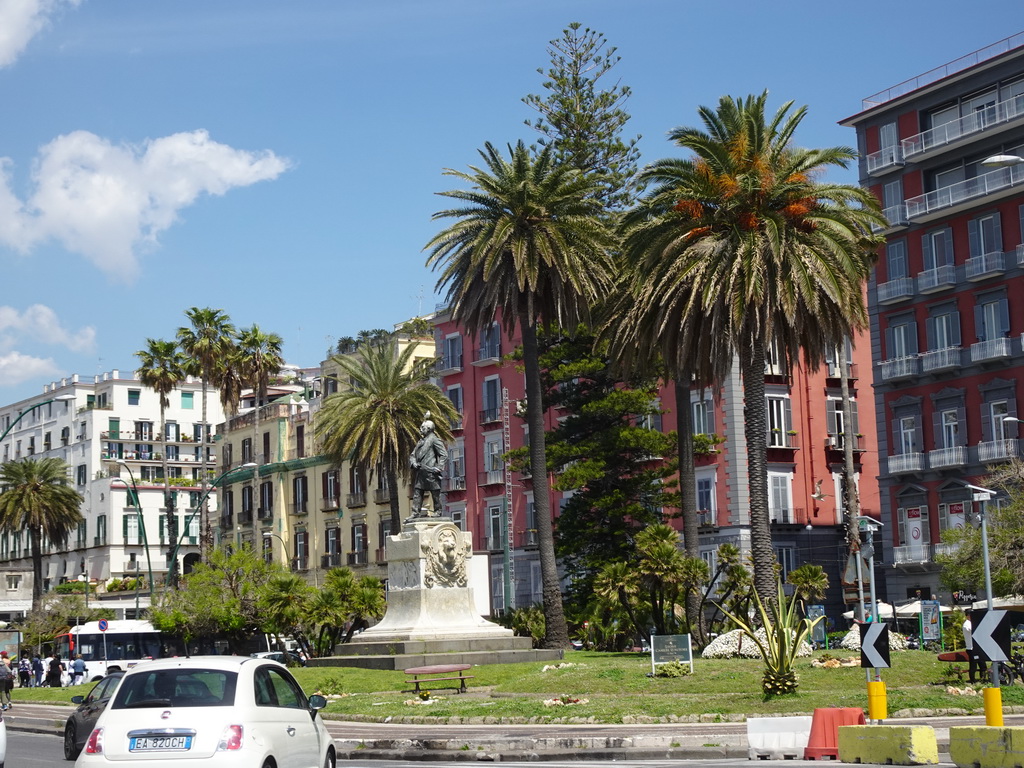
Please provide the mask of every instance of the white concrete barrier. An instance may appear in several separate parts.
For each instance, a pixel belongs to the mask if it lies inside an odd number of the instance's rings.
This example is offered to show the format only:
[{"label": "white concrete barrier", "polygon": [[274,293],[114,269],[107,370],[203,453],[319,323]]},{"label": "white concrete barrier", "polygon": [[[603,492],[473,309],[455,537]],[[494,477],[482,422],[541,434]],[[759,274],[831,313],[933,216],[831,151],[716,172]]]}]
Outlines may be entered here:
[{"label": "white concrete barrier", "polygon": [[802,759],[809,740],[812,720],[812,716],[788,716],[790,717],[747,718],[748,759],[766,759],[779,760],[789,758]]}]

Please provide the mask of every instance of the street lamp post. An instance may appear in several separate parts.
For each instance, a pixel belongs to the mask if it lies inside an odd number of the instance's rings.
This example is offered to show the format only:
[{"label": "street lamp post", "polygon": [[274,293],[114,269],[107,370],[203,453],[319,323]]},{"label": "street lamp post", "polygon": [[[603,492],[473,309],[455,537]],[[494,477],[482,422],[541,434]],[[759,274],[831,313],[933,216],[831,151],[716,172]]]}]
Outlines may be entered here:
[{"label": "street lamp post", "polygon": [[[996,492],[988,489],[968,484],[965,486],[975,492],[971,498],[980,505],[978,515],[980,522],[980,527],[987,609],[991,611],[993,607],[993,599],[987,525],[986,503],[994,496]],[[999,667],[994,661],[990,666],[990,675],[992,686],[998,689],[999,683]]]},{"label": "street lamp post", "polygon": [[65,402],[74,400],[75,396],[71,394],[65,394],[46,400],[34,404],[19,413],[3,432],[0,436],[0,442],[10,433],[15,426],[25,415],[38,408],[53,402]]},{"label": "street lamp post", "polygon": [[221,481],[229,475],[244,469],[252,469],[258,466],[255,462],[247,462],[237,467],[226,470],[211,483],[209,488],[205,490],[194,507],[192,512],[185,520],[181,534],[172,552],[168,564],[176,562],[177,555],[191,524],[195,517],[201,510],[204,503],[211,493],[217,488]]},{"label": "street lamp post", "polygon": [[264,531],[262,535],[264,539],[268,539],[272,537],[276,538],[280,541],[282,545],[282,549],[283,559],[287,559],[287,544],[283,538],[279,535],[270,531]]},{"label": "street lamp post", "polygon": [[[139,525],[139,529],[146,555],[148,576],[148,592],[150,599],[150,603],[152,606],[153,584],[153,575],[151,561],[150,551],[138,489],[133,472],[129,464],[123,459],[118,459],[116,463],[126,468],[128,471],[131,482],[129,489],[134,497],[135,506]],[[136,584],[136,596],[138,596],[138,590]],[[123,479],[117,478],[123,483]],[[136,606],[136,616],[138,609]]]},{"label": "street lamp post", "polygon": [[1024,158],[1016,155],[998,154],[986,158],[981,161],[981,166],[989,168],[1008,168],[1024,163]]}]

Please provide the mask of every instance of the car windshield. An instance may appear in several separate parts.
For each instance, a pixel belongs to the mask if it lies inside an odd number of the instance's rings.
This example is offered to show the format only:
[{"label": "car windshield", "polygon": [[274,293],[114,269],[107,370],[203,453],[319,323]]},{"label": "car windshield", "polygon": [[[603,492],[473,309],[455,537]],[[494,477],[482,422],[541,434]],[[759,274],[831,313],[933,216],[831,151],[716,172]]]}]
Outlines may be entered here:
[{"label": "car windshield", "polygon": [[195,707],[232,706],[234,701],[237,674],[231,671],[195,668],[191,669],[180,669],[143,670],[126,676],[111,705],[113,709],[177,706]]}]

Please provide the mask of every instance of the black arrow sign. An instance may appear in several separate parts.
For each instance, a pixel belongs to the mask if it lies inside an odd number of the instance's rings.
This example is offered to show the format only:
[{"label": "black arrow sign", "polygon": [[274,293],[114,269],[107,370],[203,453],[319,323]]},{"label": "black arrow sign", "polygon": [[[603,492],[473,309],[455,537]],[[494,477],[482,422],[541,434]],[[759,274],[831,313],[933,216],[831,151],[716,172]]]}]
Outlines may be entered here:
[{"label": "black arrow sign", "polygon": [[972,610],[971,615],[973,652],[983,661],[1005,661],[1009,659],[1011,649],[1009,612],[1004,610]]},{"label": "black arrow sign", "polygon": [[890,656],[888,626],[880,622],[859,624],[861,644],[861,668],[890,668]]}]

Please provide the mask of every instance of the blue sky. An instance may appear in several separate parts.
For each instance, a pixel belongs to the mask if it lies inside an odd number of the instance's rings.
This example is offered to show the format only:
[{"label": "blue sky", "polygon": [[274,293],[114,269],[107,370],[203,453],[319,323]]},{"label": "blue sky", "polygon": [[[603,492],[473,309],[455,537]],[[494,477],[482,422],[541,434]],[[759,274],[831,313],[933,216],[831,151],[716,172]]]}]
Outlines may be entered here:
[{"label": "blue sky", "polygon": [[[254,324],[282,335],[289,364],[315,366],[338,337],[393,324],[433,308],[435,275],[425,268],[422,247],[440,227],[430,216],[446,202],[433,193],[452,187],[443,168],[466,169],[483,143],[536,139],[522,122],[534,116],[520,98],[542,90],[538,68],[547,66],[546,44],[573,20],[603,32],[623,58],[615,72],[633,90],[627,134],[640,134],[644,163],[678,153],[664,138],[676,126],[697,124],[696,109],[727,93],[738,96],[769,89],[774,107],[789,99],[810,107],[797,140],[802,146],[853,145],[854,133],[835,123],[861,110],[861,99],[1024,29],[1019,0],[836,3],[829,0],[694,2],[683,0],[193,0],[0,0],[0,404],[30,397],[61,376],[133,369],[147,338],[172,338],[190,306],[222,307],[239,327]],[[853,171],[836,180],[856,182]]]}]

